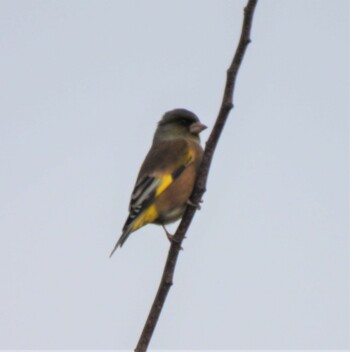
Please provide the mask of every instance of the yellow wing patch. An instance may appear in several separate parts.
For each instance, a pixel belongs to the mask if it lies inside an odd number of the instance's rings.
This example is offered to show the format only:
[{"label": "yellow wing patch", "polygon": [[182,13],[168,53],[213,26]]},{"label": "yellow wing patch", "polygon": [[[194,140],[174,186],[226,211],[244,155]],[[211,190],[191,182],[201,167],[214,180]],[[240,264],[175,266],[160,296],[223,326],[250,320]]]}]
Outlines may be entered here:
[{"label": "yellow wing patch", "polygon": [[[157,176],[157,178],[161,180],[161,181],[158,187],[157,186],[155,197],[159,196],[165,190],[169,187],[169,186],[174,180],[174,178],[176,178],[174,174],[166,174],[161,176]],[[192,162],[194,155],[193,150],[189,149],[185,156],[186,161],[185,162],[182,169],[181,168],[181,172]]]},{"label": "yellow wing patch", "polygon": [[157,187],[156,192],[156,197],[160,195],[173,181],[173,178],[171,174],[167,174],[160,177],[159,178],[161,181],[160,185]]},{"label": "yellow wing patch", "polygon": [[[189,149],[185,156],[185,161],[175,172],[169,174],[169,173],[161,175],[157,175],[156,178],[161,181],[155,191],[155,198],[157,197],[165,191],[178,176],[177,171],[181,174],[184,169],[193,161],[194,154],[193,150]],[[131,230],[135,231],[141,227],[156,220],[159,214],[155,205],[151,205],[140,214],[136,217],[131,226]]]},{"label": "yellow wing patch", "polygon": [[149,207],[138,216],[133,223],[131,227],[131,230],[134,231],[147,224],[152,222],[158,217],[158,213],[155,205],[152,205]]},{"label": "yellow wing patch", "polygon": [[[156,190],[156,197],[157,197],[162,193],[169,187],[176,177],[174,174],[166,174],[161,176],[157,176],[157,178],[161,181],[159,185]],[[194,157],[194,153],[193,150],[189,149],[184,158],[186,160],[183,165],[182,164],[183,168],[181,172],[192,162]]]}]

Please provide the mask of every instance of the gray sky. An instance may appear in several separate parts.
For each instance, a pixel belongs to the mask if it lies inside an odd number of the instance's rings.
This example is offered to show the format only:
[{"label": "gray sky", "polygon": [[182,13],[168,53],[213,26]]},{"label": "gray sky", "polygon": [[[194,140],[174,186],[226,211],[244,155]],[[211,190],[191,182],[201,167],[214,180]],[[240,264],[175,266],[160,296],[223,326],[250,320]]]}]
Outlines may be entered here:
[{"label": "gray sky", "polygon": [[[158,286],[169,245],[161,227],[150,225],[133,234],[112,259],[108,258],[126,218],[129,199],[139,167],[149,147],[156,124],[165,111],[178,107],[190,108],[211,128],[219,108],[227,69],[239,37],[245,1],[105,1],[1,0],[0,5],[0,219],[0,348],[29,349],[110,349],[135,347]],[[153,349],[332,349],[349,347],[348,147],[349,39],[348,31],[349,13],[347,1],[264,0],[259,2],[253,24],[252,37],[236,86],[235,105],[216,152],[202,209],[195,217],[180,255],[174,282],[151,344]]]}]

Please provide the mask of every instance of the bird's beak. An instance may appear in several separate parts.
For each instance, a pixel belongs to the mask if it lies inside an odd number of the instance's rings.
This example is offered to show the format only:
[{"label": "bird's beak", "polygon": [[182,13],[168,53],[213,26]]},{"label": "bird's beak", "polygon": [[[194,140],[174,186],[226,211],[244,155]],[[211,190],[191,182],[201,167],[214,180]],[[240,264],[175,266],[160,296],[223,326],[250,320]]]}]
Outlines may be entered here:
[{"label": "bird's beak", "polygon": [[207,126],[199,122],[196,122],[190,125],[190,132],[193,134],[198,134],[203,131],[203,130],[207,128]]}]

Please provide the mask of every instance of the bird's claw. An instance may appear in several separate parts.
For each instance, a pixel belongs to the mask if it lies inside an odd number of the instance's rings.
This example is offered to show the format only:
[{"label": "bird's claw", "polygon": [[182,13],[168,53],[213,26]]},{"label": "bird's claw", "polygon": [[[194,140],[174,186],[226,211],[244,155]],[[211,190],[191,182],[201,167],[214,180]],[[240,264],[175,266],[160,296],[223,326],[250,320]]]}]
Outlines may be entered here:
[{"label": "bird's claw", "polygon": [[201,210],[201,206],[202,205],[198,204],[203,202],[203,200],[201,200],[197,203],[192,202],[189,198],[187,201],[187,204],[197,209],[197,210]]},{"label": "bird's claw", "polygon": [[177,244],[180,248],[180,250],[183,250],[183,248],[180,243],[181,242],[176,239],[175,238],[173,234],[172,236],[168,237],[169,241],[172,243],[173,243]]},{"label": "bird's claw", "polygon": [[180,243],[177,239],[175,239],[174,235],[170,234],[166,229],[164,225],[162,225],[163,228],[165,232],[167,239],[171,242],[169,243],[174,243],[180,246],[180,250],[183,250],[183,248]]}]

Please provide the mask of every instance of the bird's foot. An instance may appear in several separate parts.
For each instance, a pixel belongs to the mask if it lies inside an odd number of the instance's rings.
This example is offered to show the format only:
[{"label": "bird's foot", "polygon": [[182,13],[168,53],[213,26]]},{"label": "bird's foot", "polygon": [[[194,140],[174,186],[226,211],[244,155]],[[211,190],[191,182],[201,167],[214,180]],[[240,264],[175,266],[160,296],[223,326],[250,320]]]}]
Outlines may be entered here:
[{"label": "bird's foot", "polygon": [[183,248],[180,244],[180,242],[176,239],[175,239],[174,235],[170,234],[167,230],[163,224],[162,226],[163,228],[167,237],[170,242],[171,243],[175,243],[180,246],[180,250],[183,250]]},{"label": "bird's foot", "polygon": [[197,210],[201,210],[201,206],[202,205],[198,204],[203,202],[203,200],[201,200],[197,203],[192,202],[189,198],[187,201],[187,204],[197,209]]}]

